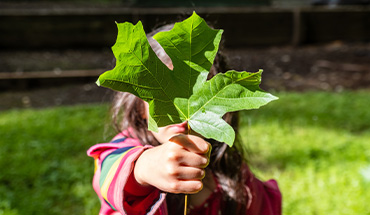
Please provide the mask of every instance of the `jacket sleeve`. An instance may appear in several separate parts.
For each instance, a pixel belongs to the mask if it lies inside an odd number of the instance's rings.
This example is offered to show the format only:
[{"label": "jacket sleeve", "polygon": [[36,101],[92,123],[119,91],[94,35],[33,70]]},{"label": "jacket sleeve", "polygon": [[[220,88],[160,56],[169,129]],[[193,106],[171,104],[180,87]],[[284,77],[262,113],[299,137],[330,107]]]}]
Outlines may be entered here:
[{"label": "jacket sleeve", "polygon": [[265,182],[263,182],[258,179],[252,174],[247,167],[247,178],[246,183],[247,191],[249,199],[247,211],[248,215],[282,215],[282,196],[277,183],[275,180],[271,179]]},{"label": "jacket sleeve", "polygon": [[144,150],[150,148],[150,146],[143,146],[135,139],[126,138],[124,141],[104,144],[98,144],[89,149],[88,154],[95,158],[95,172],[93,182],[93,186],[100,199],[102,205],[100,214],[114,214],[118,212],[121,214],[153,214],[162,206],[165,196],[166,195],[157,189],[152,187],[144,187],[137,183],[133,175],[133,170],[135,162]]}]

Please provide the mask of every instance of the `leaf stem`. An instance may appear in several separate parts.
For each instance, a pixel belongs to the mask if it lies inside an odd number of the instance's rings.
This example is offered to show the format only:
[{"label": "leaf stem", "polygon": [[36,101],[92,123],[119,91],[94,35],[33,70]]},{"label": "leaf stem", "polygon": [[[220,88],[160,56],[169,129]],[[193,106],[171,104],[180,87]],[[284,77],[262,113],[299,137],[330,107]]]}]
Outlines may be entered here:
[{"label": "leaf stem", "polygon": [[[185,194],[184,203],[184,215],[187,215],[187,210],[188,196],[189,195]],[[189,123],[187,123],[188,130],[187,134],[188,132],[188,136],[191,132],[191,129]]]},{"label": "leaf stem", "polygon": [[187,215],[187,204],[188,196],[189,195],[185,194],[185,198],[184,207],[184,215]]}]

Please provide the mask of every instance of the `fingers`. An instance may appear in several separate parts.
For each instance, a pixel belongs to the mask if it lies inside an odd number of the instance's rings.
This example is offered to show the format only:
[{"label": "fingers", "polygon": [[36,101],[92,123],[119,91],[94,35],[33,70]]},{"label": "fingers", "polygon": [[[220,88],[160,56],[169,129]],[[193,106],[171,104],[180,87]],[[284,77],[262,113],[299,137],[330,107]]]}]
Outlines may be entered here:
[{"label": "fingers", "polygon": [[209,162],[209,155],[207,154],[198,154],[183,150],[183,152],[179,153],[175,151],[173,152],[171,152],[167,155],[168,157],[169,162],[173,162],[181,166],[189,166],[199,168],[204,168],[208,166]]},{"label": "fingers", "polygon": [[205,176],[205,170],[200,168],[196,168],[192,167],[183,166],[181,167],[170,169],[169,168],[168,173],[170,177],[171,178],[181,181],[184,180],[200,180],[204,178]]},{"label": "fingers", "polygon": [[171,179],[168,187],[168,192],[175,193],[184,193],[191,194],[199,192],[203,187],[202,179],[205,177],[205,167],[209,164],[209,160],[210,152],[211,148],[209,143],[198,137],[189,135],[178,135],[170,140],[174,146],[172,147],[176,147],[180,150],[175,150],[167,154],[168,158],[168,164],[173,164],[167,166],[167,172]]},{"label": "fingers", "polygon": [[187,150],[194,153],[203,154],[207,154],[211,149],[211,144],[199,137],[192,135],[184,135],[180,134],[180,135],[173,136],[169,141],[177,144],[180,145]]},{"label": "fingers", "polygon": [[178,181],[170,183],[169,183],[167,187],[169,189],[165,192],[175,193],[194,194],[202,190],[203,186],[203,183],[199,180],[185,180],[183,181]]}]

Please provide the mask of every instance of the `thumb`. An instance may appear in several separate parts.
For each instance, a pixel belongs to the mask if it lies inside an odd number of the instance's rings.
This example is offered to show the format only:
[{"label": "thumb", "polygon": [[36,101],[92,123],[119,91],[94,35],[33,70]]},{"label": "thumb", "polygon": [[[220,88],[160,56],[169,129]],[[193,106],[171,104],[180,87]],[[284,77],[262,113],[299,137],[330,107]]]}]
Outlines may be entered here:
[{"label": "thumb", "polygon": [[181,146],[185,149],[191,152],[199,154],[205,154],[209,152],[211,148],[211,144],[206,141],[203,139],[197,136],[191,135],[186,135],[181,134],[171,137],[169,141],[177,144]]}]

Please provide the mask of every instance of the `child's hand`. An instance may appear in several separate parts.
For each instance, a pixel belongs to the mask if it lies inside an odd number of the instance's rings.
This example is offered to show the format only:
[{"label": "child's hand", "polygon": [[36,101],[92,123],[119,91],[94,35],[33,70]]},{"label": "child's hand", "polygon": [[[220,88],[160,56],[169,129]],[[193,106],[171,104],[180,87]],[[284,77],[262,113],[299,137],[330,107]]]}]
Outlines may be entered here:
[{"label": "child's hand", "polygon": [[159,146],[146,150],[143,153],[136,162],[134,170],[134,175],[139,184],[146,186],[151,185],[163,191],[173,193],[197,193],[203,188],[202,180],[206,174],[204,168],[208,165],[211,148],[210,144],[201,138],[193,135],[175,135],[168,141]]}]

